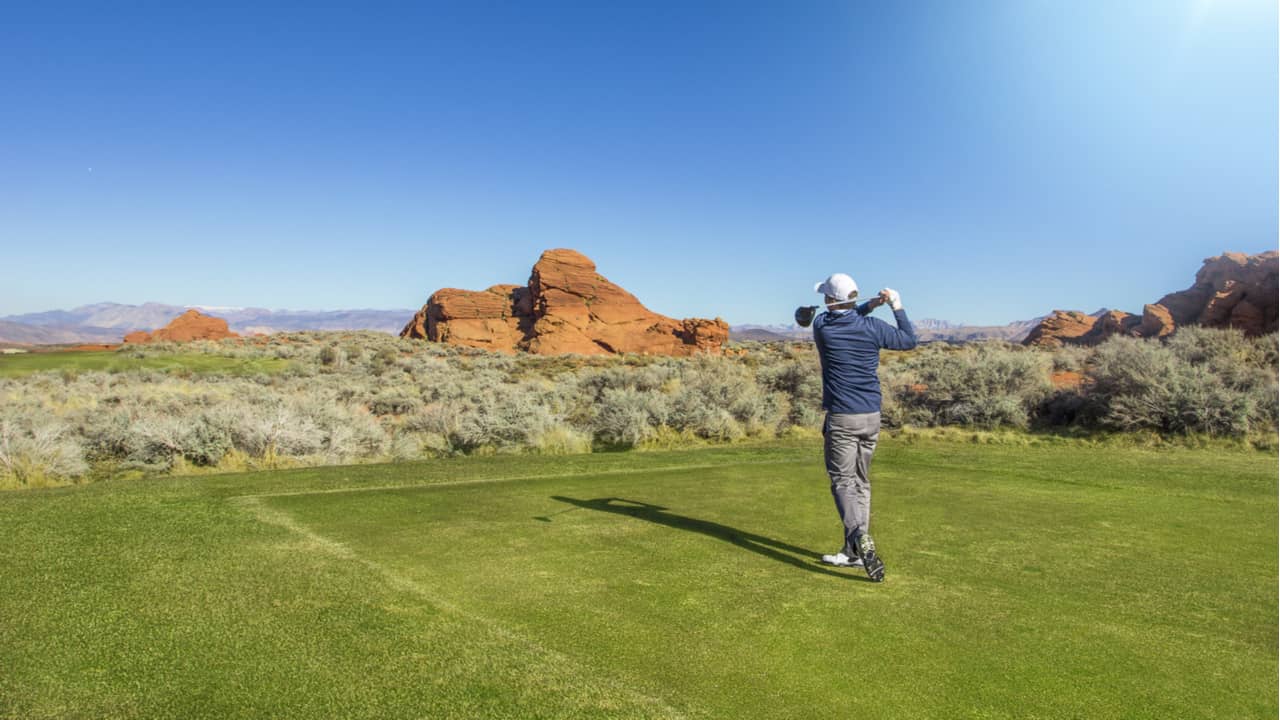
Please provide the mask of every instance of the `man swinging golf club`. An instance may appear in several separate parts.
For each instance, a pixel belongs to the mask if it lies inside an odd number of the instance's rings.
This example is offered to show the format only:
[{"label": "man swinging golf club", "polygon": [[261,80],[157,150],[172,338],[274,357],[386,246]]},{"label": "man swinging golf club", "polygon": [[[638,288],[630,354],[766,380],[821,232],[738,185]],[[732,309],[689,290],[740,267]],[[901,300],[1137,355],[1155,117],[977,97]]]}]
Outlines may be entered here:
[{"label": "man swinging golf club", "polygon": [[[897,291],[884,288],[876,299],[857,307],[857,284],[846,274],[838,273],[815,285],[815,291],[825,296],[827,311],[815,317],[816,307],[802,307],[796,311],[796,322],[805,327],[811,323],[821,363],[823,386],[823,406],[827,413],[824,425],[824,457],[835,503],[844,525],[844,544],[840,553],[822,556],[822,561],[835,566],[852,567],[862,566],[872,581],[883,581],[885,568],[869,532],[870,494],[869,468],[880,430],[881,392],[877,373],[880,349],[909,350],[918,343]],[[881,320],[867,316],[877,305],[889,303],[896,320],[896,328]]]}]

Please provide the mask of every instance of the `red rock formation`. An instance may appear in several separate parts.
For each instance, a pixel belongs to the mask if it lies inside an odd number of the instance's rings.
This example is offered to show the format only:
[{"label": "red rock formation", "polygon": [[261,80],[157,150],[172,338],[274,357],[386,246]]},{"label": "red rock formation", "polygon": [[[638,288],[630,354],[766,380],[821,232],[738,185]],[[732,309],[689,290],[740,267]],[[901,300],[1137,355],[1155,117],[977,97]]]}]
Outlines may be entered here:
[{"label": "red rock formation", "polygon": [[1141,324],[1139,330],[1139,334],[1144,337],[1163,337],[1172,333],[1176,326],[1168,307],[1158,304],[1145,304]]},{"label": "red rock formation", "polygon": [[1058,347],[1064,344],[1082,344],[1081,339],[1092,330],[1097,318],[1078,311],[1068,311],[1056,310],[1044,319],[1029,333],[1023,344],[1047,347]]},{"label": "red rock formation", "polygon": [[528,289],[512,285],[498,285],[481,292],[445,288],[434,293],[401,333],[402,337],[425,339],[459,345],[509,352],[525,339],[527,328],[532,324],[532,313],[528,298]]},{"label": "red rock formation", "polygon": [[686,355],[701,352],[719,352],[728,338],[728,326],[723,320],[689,319],[678,321],[649,311],[632,295],[597,273],[593,261],[574,250],[560,249],[545,251],[534,267],[527,287],[501,284],[480,292],[451,289],[438,290],[402,331],[401,336],[507,352],[520,350],[541,354],[579,353],[584,354],[627,353]]},{"label": "red rock formation", "polygon": [[1168,309],[1175,325],[1198,324],[1213,327],[1238,327],[1251,336],[1277,332],[1277,297],[1280,292],[1280,253],[1270,251],[1253,256],[1228,252],[1221,256],[1206,259],[1192,286],[1186,290],[1167,295],[1158,302]]},{"label": "red rock formation", "polygon": [[1110,310],[1098,316],[1089,332],[1080,339],[1085,345],[1095,345],[1114,335],[1121,334],[1133,334],[1141,322],[1142,318],[1120,310]]},{"label": "red rock formation", "polygon": [[196,340],[215,340],[240,337],[235,333],[230,332],[226,320],[205,315],[194,309],[190,309],[164,327],[151,332],[139,331],[127,334],[124,339],[124,343],[142,343],[168,341],[173,342],[186,342]]},{"label": "red rock formation", "polygon": [[1277,332],[1277,302],[1280,286],[1277,281],[1280,253],[1271,251],[1251,256],[1239,252],[1206,259],[1192,286],[1186,290],[1165,295],[1158,303],[1145,305],[1141,318],[1114,310],[1095,319],[1080,312],[1056,311],[1032,330],[1023,344],[1052,347],[1068,344],[1093,345],[1116,333],[1144,337],[1164,337],[1174,332],[1178,326],[1194,324],[1217,328],[1236,327],[1251,336]]}]

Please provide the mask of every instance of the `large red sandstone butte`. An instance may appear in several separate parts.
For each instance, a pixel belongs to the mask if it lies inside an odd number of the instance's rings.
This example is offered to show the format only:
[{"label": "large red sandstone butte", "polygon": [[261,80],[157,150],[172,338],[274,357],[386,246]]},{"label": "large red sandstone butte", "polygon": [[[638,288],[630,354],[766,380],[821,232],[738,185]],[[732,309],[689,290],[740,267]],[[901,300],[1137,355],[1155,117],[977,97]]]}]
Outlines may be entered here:
[{"label": "large red sandstone butte", "polygon": [[1167,294],[1156,303],[1145,305],[1141,317],[1120,311],[1110,311],[1096,318],[1078,312],[1056,310],[1031,331],[1023,344],[1050,347],[1067,344],[1094,345],[1113,335],[1124,334],[1139,337],[1165,337],[1183,325],[1199,325],[1218,328],[1233,327],[1241,329],[1246,335],[1257,336],[1277,331],[1277,302],[1280,291],[1280,252],[1270,251],[1255,255],[1228,252],[1205,260],[1191,287],[1183,291]]},{"label": "large red sandstone butte", "polygon": [[546,250],[535,264],[527,286],[497,285],[480,292],[448,288],[437,291],[401,332],[401,336],[505,352],[524,351],[539,354],[593,354],[626,353],[677,355],[720,352],[728,337],[728,325],[722,320],[693,319],[677,320],[651,312],[637,298],[597,273],[595,264],[583,254],[567,249]]},{"label": "large red sandstone butte", "polygon": [[215,340],[240,337],[236,333],[230,332],[227,321],[223,319],[205,315],[194,309],[190,309],[172,321],[165,327],[150,332],[138,331],[127,334],[124,338],[124,343],[175,342],[186,342],[196,340]]}]

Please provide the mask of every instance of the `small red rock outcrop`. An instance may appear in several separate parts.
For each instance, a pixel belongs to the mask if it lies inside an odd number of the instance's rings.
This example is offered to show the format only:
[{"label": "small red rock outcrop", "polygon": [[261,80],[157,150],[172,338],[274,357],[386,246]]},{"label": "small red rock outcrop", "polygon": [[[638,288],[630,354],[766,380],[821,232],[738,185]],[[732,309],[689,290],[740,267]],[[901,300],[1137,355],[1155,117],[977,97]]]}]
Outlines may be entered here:
[{"label": "small red rock outcrop", "polygon": [[124,343],[175,342],[186,342],[196,340],[218,340],[228,338],[239,338],[237,334],[230,331],[226,320],[205,315],[192,308],[173,320],[167,326],[150,332],[138,331],[127,334],[124,338]]},{"label": "small red rock outcrop", "polygon": [[1171,314],[1166,306],[1158,304],[1145,304],[1139,332],[1142,337],[1163,337],[1173,333],[1176,326]]},{"label": "small red rock outcrop", "polygon": [[480,292],[448,288],[437,291],[401,332],[401,336],[505,352],[524,351],[539,354],[594,354],[625,353],[687,355],[701,352],[718,353],[728,339],[728,325],[722,320],[693,319],[677,320],[651,312],[636,297],[597,273],[595,264],[583,254],[567,249],[546,250],[534,266],[527,286],[497,285]]},{"label": "small red rock outcrop", "polygon": [[1080,340],[1091,331],[1097,318],[1078,311],[1069,311],[1055,310],[1052,314],[1044,318],[1030,333],[1024,341],[1024,344],[1050,347],[1056,347],[1066,343],[1078,344],[1084,342]]},{"label": "small red rock outcrop", "polygon": [[1089,332],[1081,338],[1085,345],[1096,345],[1109,337],[1119,334],[1132,334],[1141,323],[1142,318],[1123,311],[1115,310],[1110,310],[1098,316]]},{"label": "small red rock outcrop", "polygon": [[1241,329],[1246,335],[1257,336],[1277,331],[1277,300],[1280,293],[1280,253],[1271,251],[1255,255],[1228,252],[1205,260],[1191,287],[1183,291],[1167,294],[1156,303],[1145,305],[1141,317],[1118,311],[1110,311],[1095,318],[1078,312],[1056,310],[1031,331],[1023,344],[1057,348],[1063,344],[1094,345],[1113,335],[1122,334],[1140,337],[1165,337],[1185,325],[1199,325],[1218,328],[1233,327]]}]

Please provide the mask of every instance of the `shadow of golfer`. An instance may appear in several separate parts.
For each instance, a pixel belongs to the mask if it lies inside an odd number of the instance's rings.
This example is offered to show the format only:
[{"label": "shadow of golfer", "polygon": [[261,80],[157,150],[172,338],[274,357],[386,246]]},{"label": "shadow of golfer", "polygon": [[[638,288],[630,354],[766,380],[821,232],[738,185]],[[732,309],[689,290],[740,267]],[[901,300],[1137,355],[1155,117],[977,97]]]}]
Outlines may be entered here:
[{"label": "shadow of golfer", "polygon": [[553,495],[551,499],[581,508],[631,517],[677,529],[698,533],[727,542],[756,554],[811,572],[845,579],[869,580],[859,575],[837,572],[822,565],[816,560],[806,560],[794,556],[817,557],[812,551],[764,536],[739,530],[722,524],[672,513],[665,507],[637,501],[614,497],[585,500]]}]

